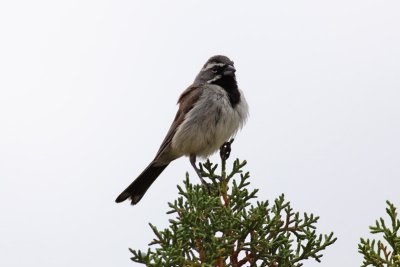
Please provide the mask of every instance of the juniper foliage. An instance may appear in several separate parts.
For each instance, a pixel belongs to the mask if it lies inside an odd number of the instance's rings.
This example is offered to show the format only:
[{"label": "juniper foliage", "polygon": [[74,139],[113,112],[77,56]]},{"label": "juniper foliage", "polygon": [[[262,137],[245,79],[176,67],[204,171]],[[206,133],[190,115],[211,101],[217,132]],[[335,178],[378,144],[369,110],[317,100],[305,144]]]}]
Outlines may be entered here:
[{"label": "juniper foliage", "polygon": [[369,227],[371,234],[382,234],[384,241],[373,239],[367,239],[361,238],[358,247],[359,252],[363,255],[363,263],[361,267],[371,266],[382,267],[400,267],[400,235],[399,237],[400,221],[395,207],[390,201],[386,201],[387,205],[386,212],[390,219],[390,223],[387,225],[382,217],[375,221],[375,225]]},{"label": "juniper foliage", "polygon": [[230,153],[225,156],[221,152],[221,168],[207,160],[204,164],[198,164],[202,175],[211,181],[210,187],[190,183],[188,173],[182,187],[178,185],[179,195],[178,199],[168,204],[170,209],[167,213],[175,217],[169,220],[169,228],[160,231],[156,226],[149,224],[155,236],[146,252],[139,250],[129,249],[133,254],[131,259],[135,262],[144,264],[148,266],[211,266],[230,266],[234,267],[245,266],[264,266],[295,267],[302,266],[303,261],[310,258],[320,262],[322,256],[321,252],[336,241],[333,233],[327,234],[316,234],[316,224],[319,217],[312,214],[295,212],[291,206],[290,202],[286,201],[283,194],[272,202],[266,201],[256,201],[258,189],[250,189],[249,173],[242,171],[247,161],[234,160],[231,172],[226,172],[226,160]]}]

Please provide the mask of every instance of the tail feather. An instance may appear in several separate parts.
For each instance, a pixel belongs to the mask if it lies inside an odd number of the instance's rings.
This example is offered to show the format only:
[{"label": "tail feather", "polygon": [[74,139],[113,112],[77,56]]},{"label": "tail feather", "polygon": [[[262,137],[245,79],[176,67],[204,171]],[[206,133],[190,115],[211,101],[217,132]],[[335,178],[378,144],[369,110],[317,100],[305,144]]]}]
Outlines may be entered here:
[{"label": "tail feather", "polygon": [[119,195],[115,201],[118,203],[122,202],[130,198],[131,200],[131,204],[134,205],[139,202],[148,189],[156,179],[161,173],[168,165],[156,166],[153,162],[124,190],[120,195]]}]

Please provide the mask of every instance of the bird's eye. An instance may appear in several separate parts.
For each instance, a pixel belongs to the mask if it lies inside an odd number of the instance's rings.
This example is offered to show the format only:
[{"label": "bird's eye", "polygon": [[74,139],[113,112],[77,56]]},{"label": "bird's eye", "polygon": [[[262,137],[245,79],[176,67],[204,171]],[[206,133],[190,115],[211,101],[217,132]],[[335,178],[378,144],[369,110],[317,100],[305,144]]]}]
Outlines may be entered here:
[{"label": "bird's eye", "polygon": [[219,69],[218,67],[214,67],[212,70],[213,73],[217,73]]}]

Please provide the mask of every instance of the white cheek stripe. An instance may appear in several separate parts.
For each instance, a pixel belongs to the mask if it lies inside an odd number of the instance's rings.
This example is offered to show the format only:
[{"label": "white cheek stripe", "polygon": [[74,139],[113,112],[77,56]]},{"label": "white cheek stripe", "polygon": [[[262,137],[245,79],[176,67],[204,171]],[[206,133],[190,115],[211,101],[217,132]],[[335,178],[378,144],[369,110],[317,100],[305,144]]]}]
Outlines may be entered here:
[{"label": "white cheek stripe", "polygon": [[209,84],[221,78],[222,76],[221,75],[217,75],[212,79],[207,81],[208,84],[209,82]]},{"label": "white cheek stripe", "polygon": [[210,63],[206,65],[202,70],[203,71],[205,71],[212,68],[216,66],[220,66],[221,67],[225,65],[222,63]]}]

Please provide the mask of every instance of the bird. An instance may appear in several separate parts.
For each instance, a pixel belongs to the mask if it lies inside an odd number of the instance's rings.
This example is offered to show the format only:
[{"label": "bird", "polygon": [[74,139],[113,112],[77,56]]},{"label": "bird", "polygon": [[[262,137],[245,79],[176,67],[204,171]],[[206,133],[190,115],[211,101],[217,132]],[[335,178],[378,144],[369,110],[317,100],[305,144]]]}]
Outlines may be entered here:
[{"label": "bird", "polygon": [[237,131],[243,127],[248,117],[248,105],[243,93],[238,86],[235,71],[234,62],[224,55],[215,55],[208,59],[195,78],[194,82],[180,95],[177,103],[179,107],[175,117],[155,157],[139,176],[115,199],[117,203],[130,199],[132,205],[138,204],[148,189],[168,165],[174,160],[183,156],[188,156],[191,164],[203,183],[205,183],[196,165],[196,157],[206,158],[215,152],[228,140],[236,135]]}]

